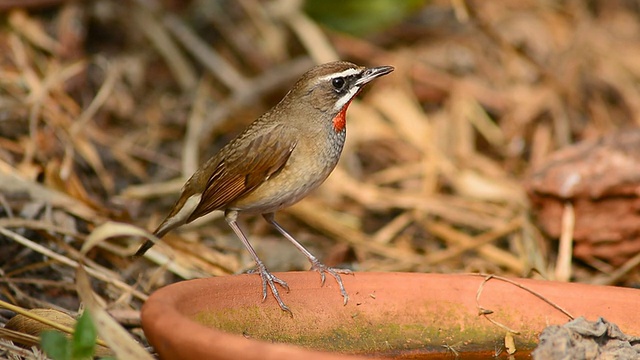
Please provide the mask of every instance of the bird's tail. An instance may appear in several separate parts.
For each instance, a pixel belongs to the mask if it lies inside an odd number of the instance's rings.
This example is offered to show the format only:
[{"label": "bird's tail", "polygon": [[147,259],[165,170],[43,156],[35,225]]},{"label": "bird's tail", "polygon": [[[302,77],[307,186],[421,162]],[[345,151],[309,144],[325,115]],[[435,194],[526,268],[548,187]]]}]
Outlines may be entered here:
[{"label": "bird's tail", "polygon": [[[174,228],[184,223],[185,222],[169,222],[165,219],[160,225],[153,233],[158,239],[162,238],[165,234]],[[139,257],[145,254],[147,250],[148,250],[155,245],[155,242],[150,240],[146,240],[137,251],[133,256],[135,258]]]},{"label": "bird's tail", "polygon": [[134,258],[142,256],[148,250],[154,245],[154,242],[150,240],[146,240],[133,256]]},{"label": "bird's tail", "polygon": [[[172,211],[163,221],[153,233],[157,238],[161,238],[171,230],[191,221],[191,214],[197,206],[202,196],[198,194],[197,196],[191,196],[186,200],[182,200],[182,198],[177,202]],[[137,257],[141,256],[155,244],[154,241],[146,240],[133,257]]]}]

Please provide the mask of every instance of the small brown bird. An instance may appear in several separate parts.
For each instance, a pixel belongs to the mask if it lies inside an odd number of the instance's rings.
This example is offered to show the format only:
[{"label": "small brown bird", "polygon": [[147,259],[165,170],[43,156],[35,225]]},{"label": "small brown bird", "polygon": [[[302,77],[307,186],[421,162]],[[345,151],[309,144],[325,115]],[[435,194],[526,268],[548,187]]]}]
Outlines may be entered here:
[{"label": "small brown bird", "polygon": [[[274,213],[299,201],[324,182],[338,162],[346,136],[346,111],[351,101],[367,83],[394,70],[391,66],[368,68],[341,61],[316,66],[303,75],[277,105],[256,120],[196,171],[183,187],[181,195],[169,214],[153,233],[160,238],[173,229],[190,222],[215,210],[224,210],[226,221],[253,257],[263,284],[262,300],[266,299],[268,285],[282,310],[290,312],[278,293],[276,283],[289,290],[287,283],[269,272],[237,224],[238,214],[259,214],[308,258],[312,269],[318,271],[323,285],[326,273],[335,277],[346,305],[348,297],[340,275],[351,271],[326,267],[275,221]],[[153,242],[147,240],[135,254],[140,256],[153,246]]]}]

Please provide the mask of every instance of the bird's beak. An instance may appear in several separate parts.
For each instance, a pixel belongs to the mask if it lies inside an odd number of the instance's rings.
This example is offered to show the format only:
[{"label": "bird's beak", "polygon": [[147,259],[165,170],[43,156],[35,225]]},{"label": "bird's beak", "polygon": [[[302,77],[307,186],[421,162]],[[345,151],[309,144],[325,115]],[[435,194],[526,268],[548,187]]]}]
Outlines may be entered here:
[{"label": "bird's beak", "polygon": [[379,67],[369,68],[364,71],[359,79],[355,82],[355,86],[362,86],[366,84],[374,79],[378,77],[383,76],[393,71],[395,67],[389,66],[381,66]]}]

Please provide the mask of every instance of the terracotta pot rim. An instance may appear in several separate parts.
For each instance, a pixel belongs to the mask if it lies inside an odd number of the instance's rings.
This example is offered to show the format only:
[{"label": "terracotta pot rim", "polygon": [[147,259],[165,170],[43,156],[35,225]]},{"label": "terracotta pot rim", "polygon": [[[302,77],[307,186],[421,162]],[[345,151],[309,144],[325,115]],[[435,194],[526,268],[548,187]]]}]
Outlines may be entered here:
[{"label": "terracotta pot rim", "polygon": [[[345,285],[351,297],[350,303],[344,308],[335,284],[328,279],[324,288],[320,288],[319,274],[312,272],[288,272],[276,274],[289,283],[292,292],[283,294],[283,299],[294,311],[293,321],[277,307],[270,295],[263,304],[261,300],[261,288],[259,276],[253,275],[237,275],[184,281],[166,286],[153,293],[143,307],[141,316],[145,334],[161,356],[171,353],[174,346],[183,345],[195,349],[209,346],[219,350],[233,343],[241,342],[227,357],[216,357],[220,359],[235,359],[239,356],[250,359],[300,358],[304,356],[306,360],[323,359],[357,359],[362,357],[317,351],[287,344],[274,343],[253,339],[204,326],[191,319],[194,311],[190,302],[200,297],[222,304],[223,312],[237,312],[245,306],[253,306],[259,313],[279,325],[303,321],[318,312],[347,311],[361,310],[385,299],[376,299],[376,293],[383,298],[398,295],[405,301],[413,301],[411,294],[424,283],[426,293],[436,297],[426,303],[430,306],[440,304],[444,291],[449,288],[458,292],[462,307],[477,317],[477,305],[497,307],[492,301],[509,301],[512,293],[516,306],[521,297],[536,297],[532,295],[521,295],[515,286],[501,281],[490,280],[484,286],[503,292],[496,295],[487,295],[476,304],[475,296],[487,275],[477,274],[441,274],[357,272],[352,276],[344,276]],[[610,308],[598,307],[609,321],[626,321],[621,328],[628,323],[640,323],[639,319],[619,318],[610,310],[619,306],[614,302],[623,299],[635,299],[640,302],[640,291],[635,289],[528,279],[509,278],[513,281],[554,298],[570,296],[569,312],[576,316],[585,314],[591,317],[598,313],[583,303],[587,291],[596,295],[589,295]],[[547,312],[544,316],[555,322],[566,322],[569,318],[547,305],[537,304]],[[305,308],[314,306],[314,302],[323,301],[321,305],[307,312],[298,310],[300,301],[309,301],[304,303]],[[402,278],[410,283],[409,289],[402,290],[397,284]],[[311,295],[316,299],[304,300],[304,295]],[[325,294],[327,299],[320,300],[320,296]],[[447,300],[456,300],[455,295]],[[391,291],[384,291],[391,286]],[[525,311],[532,311],[528,306]]]}]

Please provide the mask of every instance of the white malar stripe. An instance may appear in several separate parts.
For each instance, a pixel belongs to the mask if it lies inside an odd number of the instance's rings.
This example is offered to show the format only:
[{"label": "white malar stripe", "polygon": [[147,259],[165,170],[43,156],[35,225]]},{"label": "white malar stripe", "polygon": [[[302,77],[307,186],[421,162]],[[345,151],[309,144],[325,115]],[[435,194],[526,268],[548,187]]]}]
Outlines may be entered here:
[{"label": "white malar stripe", "polygon": [[[184,224],[186,221],[196,208],[200,202],[203,194],[199,193],[193,195],[188,198],[180,210],[173,216],[166,221],[164,228],[173,228],[177,224]],[[159,233],[161,230],[159,228]]]},{"label": "white malar stripe", "polygon": [[355,75],[361,72],[361,70],[356,68],[351,68],[349,69],[343,70],[342,72],[330,74],[319,78],[320,81],[341,77],[345,77],[353,75]]},{"label": "white malar stripe", "polygon": [[334,106],[334,109],[336,112],[341,110],[343,107],[345,105],[354,97],[359,90],[360,88],[359,86],[355,86],[349,90],[349,92],[344,95],[340,98],[338,100]]}]

